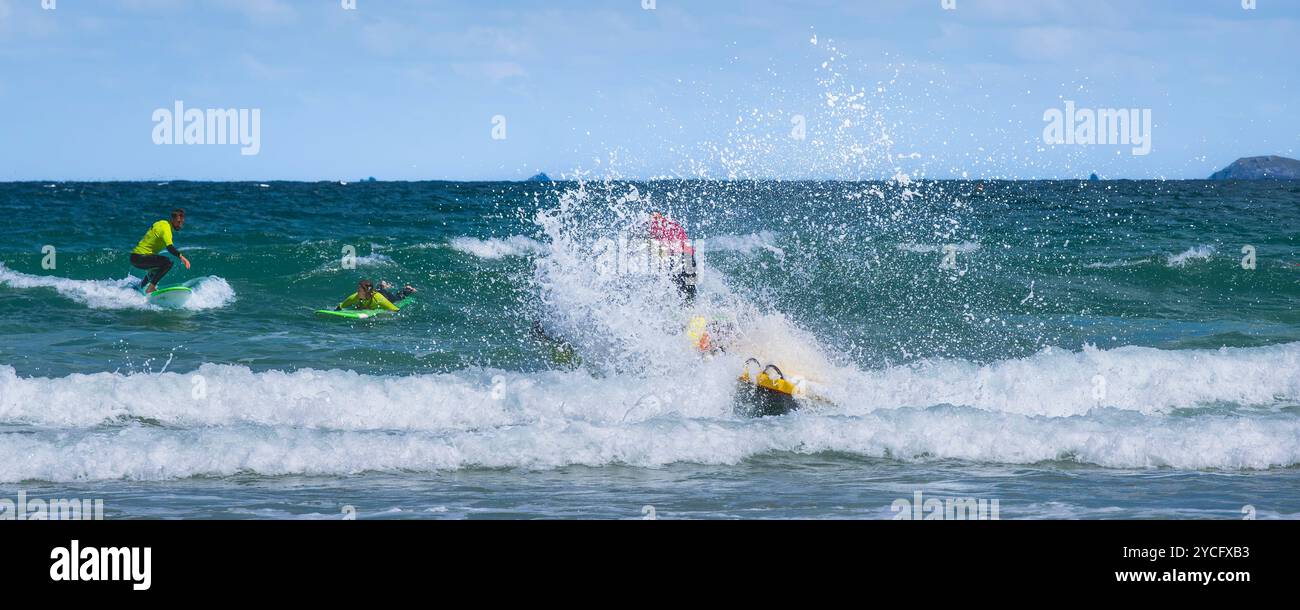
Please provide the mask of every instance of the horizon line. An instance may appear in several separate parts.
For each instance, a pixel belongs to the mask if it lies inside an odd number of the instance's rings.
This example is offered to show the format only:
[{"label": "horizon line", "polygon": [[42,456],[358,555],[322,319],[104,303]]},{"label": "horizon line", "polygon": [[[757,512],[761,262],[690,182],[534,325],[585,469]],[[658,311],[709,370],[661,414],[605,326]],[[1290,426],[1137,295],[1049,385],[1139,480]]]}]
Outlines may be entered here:
[{"label": "horizon line", "polygon": [[[356,184],[437,183],[460,184],[527,184],[625,182],[689,182],[712,183],[776,182],[787,183],[812,182],[876,183],[899,182],[893,178],[856,179],[852,178],[701,178],[654,177],[650,178],[613,178],[607,179],[551,178],[547,180],[519,179],[367,179],[352,180],[324,179],[195,179],[185,178],[163,179],[40,179],[0,180],[0,185],[37,184],[153,184],[158,185],[176,183],[221,184],[333,184],[342,186]],[[907,182],[1300,182],[1300,179],[1272,178],[1258,179],[1168,178],[1164,177],[1120,178],[931,178],[909,177]]]}]

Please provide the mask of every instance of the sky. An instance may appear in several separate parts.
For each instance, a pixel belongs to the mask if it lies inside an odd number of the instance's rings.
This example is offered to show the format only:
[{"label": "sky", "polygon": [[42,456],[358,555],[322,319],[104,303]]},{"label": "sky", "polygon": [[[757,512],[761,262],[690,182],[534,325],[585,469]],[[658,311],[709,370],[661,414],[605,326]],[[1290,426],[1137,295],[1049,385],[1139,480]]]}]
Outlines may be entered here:
[{"label": "sky", "polygon": [[[554,177],[774,179],[1003,178],[1203,178],[1240,157],[1273,154],[1300,158],[1296,59],[1300,54],[1300,0],[354,0],[270,0],[0,0],[0,180],[419,180],[518,180],[543,171]],[[177,101],[197,111],[236,109],[258,117],[255,149],[233,143],[160,144],[158,110],[171,110]],[[1043,141],[1050,111],[1064,112],[1068,100],[1076,110],[1135,109],[1133,125],[1149,129],[1149,151],[1101,140],[1057,144]],[[217,140],[206,130],[197,142]]]}]

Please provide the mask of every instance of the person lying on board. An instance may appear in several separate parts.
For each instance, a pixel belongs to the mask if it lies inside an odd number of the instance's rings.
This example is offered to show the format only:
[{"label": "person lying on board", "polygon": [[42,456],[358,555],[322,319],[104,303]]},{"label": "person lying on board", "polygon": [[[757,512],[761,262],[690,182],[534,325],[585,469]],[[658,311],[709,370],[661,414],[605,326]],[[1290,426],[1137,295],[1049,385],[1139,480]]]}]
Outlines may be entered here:
[{"label": "person lying on board", "polygon": [[393,284],[385,280],[380,280],[378,285],[377,292],[382,295],[389,301],[393,303],[397,303],[418,291],[410,284],[406,284],[400,291],[395,291]]},{"label": "person lying on board", "polygon": [[177,208],[171,212],[170,220],[159,220],[153,224],[130,254],[130,265],[148,272],[140,285],[146,295],[150,294],[157,290],[157,284],[173,266],[172,260],[158,253],[164,249],[181,260],[188,270],[191,266],[190,261],[177,250],[173,243],[173,230],[180,230],[185,222],[185,213],[183,209]]},{"label": "person lying on board", "polygon": [[382,309],[393,311],[399,311],[398,307],[393,304],[387,297],[375,290],[372,282],[367,279],[361,279],[358,285],[358,290],[347,298],[334,309],[338,311],[345,309],[369,310]]}]

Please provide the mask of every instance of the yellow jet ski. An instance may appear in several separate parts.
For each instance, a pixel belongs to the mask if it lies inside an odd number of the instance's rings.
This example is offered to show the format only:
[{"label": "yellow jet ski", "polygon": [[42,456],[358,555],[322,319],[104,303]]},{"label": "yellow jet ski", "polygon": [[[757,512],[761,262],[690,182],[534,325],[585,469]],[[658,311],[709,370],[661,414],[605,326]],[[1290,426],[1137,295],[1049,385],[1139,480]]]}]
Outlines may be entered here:
[{"label": "yellow jet ski", "polygon": [[[746,360],[742,374],[738,379],[736,397],[737,410],[743,414],[756,417],[786,414],[799,408],[801,399],[828,402],[819,395],[820,389],[814,384],[797,375],[788,377],[777,365],[770,363],[765,366],[759,359],[752,357]],[[726,351],[729,333],[725,324],[711,324],[702,316],[695,316],[688,325],[686,335],[692,346],[706,356]]]},{"label": "yellow jet ski", "polygon": [[[786,378],[780,368],[773,364],[762,365],[756,358],[749,358],[739,379],[737,392],[738,408],[750,416],[760,417],[786,414],[799,408],[799,403],[795,398],[803,395],[802,387]],[[756,375],[751,375],[751,365],[759,370]]]}]

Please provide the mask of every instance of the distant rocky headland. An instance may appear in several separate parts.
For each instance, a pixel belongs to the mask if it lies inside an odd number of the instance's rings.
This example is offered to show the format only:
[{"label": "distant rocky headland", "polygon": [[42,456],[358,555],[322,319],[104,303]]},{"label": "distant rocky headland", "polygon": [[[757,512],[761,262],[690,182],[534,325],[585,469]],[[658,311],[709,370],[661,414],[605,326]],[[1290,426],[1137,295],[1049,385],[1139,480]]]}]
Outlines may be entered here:
[{"label": "distant rocky headland", "polygon": [[1300,180],[1300,160],[1277,156],[1259,156],[1253,157],[1240,158],[1227,167],[1213,174],[1209,180]]}]

